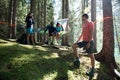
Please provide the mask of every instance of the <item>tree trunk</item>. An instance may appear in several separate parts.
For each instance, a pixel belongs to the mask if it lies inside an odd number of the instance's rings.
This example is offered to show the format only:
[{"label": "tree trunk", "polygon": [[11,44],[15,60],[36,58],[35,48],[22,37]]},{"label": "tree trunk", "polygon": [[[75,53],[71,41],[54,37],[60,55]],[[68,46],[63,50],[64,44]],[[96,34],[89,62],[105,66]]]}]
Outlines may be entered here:
[{"label": "tree trunk", "polygon": [[[69,16],[69,0],[62,0],[62,16],[63,20],[64,18],[68,18]],[[67,35],[63,35],[62,44],[63,45],[69,45],[68,42],[68,35],[66,34]],[[68,24],[67,22],[66,28],[67,30],[68,26],[69,22]]]},{"label": "tree trunk", "polygon": [[[30,3],[30,12],[32,12],[34,17],[34,21],[36,21],[36,0],[31,0]],[[34,37],[36,42],[37,40],[36,41],[37,38],[37,33],[33,34],[36,36]],[[35,25],[34,23],[34,28],[37,28]]]},{"label": "tree trunk", "polygon": [[65,10],[65,0],[62,0],[62,18],[66,17],[65,16],[64,14]]},{"label": "tree trunk", "polygon": [[81,0],[82,6],[82,14],[84,14],[85,6],[85,0]]},{"label": "tree trunk", "polygon": [[9,13],[10,11],[9,16],[9,25],[10,27],[9,26],[8,30],[9,28],[8,33],[10,36],[9,37],[13,39],[17,38],[16,37],[16,21],[17,17],[16,19],[17,9],[17,4],[18,0],[11,0],[10,3],[10,9]]},{"label": "tree trunk", "polygon": [[[114,57],[114,35],[113,20],[112,11],[112,7],[111,0],[103,0],[103,19],[104,17],[103,26],[103,47],[100,53],[95,55],[96,60],[100,62],[100,72],[98,76],[98,79],[96,80],[104,80],[102,79],[107,80],[115,80],[115,78],[117,75],[114,73],[114,69],[115,69],[117,68]],[[120,79],[118,76],[117,78],[117,80],[119,79],[120,80]]]},{"label": "tree trunk", "polygon": [[91,0],[91,21],[95,22],[94,23],[94,38],[95,48],[96,50],[96,39],[97,41],[96,37],[96,33],[97,35],[96,30],[96,0]]},{"label": "tree trunk", "polygon": [[12,31],[11,27],[12,29],[11,23],[12,25],[12,21],[13,9],[13,0],[10,0],[9,6],[9,10],[8,21],[9,25],[8,23],[8,36],[7,34],[8,38],[11,38],[12,34],[12,33],[11,29]]},{"label": "tree trunk", "polygon": [[46,25],[46,2],[48,1],[44,0],[44,28]]},{"label": "tree trunk", "polygon": [[16,37],[16,21],[17,17],[16,19],[17,10],[17,6],[18,0],[12,0],[14,1],[13,4],[13,10],[12,23],[11,28],[12,26],[12,37],[10,38],[15,39]]}]

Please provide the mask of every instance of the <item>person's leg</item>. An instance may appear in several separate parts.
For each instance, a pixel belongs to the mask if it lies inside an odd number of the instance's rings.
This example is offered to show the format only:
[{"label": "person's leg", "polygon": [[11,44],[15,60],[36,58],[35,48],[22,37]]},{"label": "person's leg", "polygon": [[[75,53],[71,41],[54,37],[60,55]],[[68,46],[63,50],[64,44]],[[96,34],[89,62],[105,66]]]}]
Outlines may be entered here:
[{"label": "person's leg", "polygon": [[30,43],[29,38],[30,40],[30,34],[27,34],[27,42],[28,46]]},{"label": "person's leg", "polygon": [[31,34],[31,40],[33,45],[35,45],[34,40],[34,36],[35,35]]},{"label": "person's leg", "polygon": [[77,48],[80,46],[78,44],[80,43],[75,43],[73,46],[73,50],[75,58],[76,58],[74,62],[72,63],[77,67],[81,66],[80,65],[79,55],[77,51]]},{"label": "person's leg", "polygon": [[48,44],[48,42],[49,34],[47,34],[44,36],[45,40],[44,38],[45,42],[43,43]]},{"label": "person's leg", "polygon": [[52,35],[52,44],[55,44],[56,42],[56,33],[53,32]]},{"label": "person's leg", "polygon": [[73,45],[73,49],[74,55],[77,60],[79,59],[79,55],[77,51],[78,46],[79,47],[77,43],[76,43],[74,44]]},{"label": "person's leg", "polygon": [[94,54],[89,54],[89,56],[91,60],[91,66],[93,70],[95,67],[95,59]]},{"label": "person's leg", "polygon": [[59,40],[60,36],[60,34],[58,33],[56,33],[56,39]]},{"label": "person's leg", "polygon": [[90,58],[91,62],[91,68],[90,72],[85,73],[89,76],[93,77],[94,76],[95,64],[95,58],[93,53],[94,51],[94,45],[93,40],[90,44],[90,48],[86,50]]},{"label": "person's leg", "polygon": [[91,68],[89,72],[86,72],[86,75],[92,77],[94,76],[95,64],[95,59],[94,54],[89,54],[89,56],[91,60]]}]

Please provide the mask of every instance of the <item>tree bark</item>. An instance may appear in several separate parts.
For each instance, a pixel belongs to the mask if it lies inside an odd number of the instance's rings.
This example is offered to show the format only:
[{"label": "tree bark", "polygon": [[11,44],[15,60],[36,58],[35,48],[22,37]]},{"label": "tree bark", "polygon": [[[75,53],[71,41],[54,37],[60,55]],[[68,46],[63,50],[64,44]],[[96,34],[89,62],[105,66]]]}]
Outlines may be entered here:
[{"label": "tree bark", "polygon": [[[32,12],[34,17],[34,21],[36,21],[36,11],[37,13],[36,8],[36,2],[37,4],[36,0],[31,0],[30,3],[30,12]],[[37,33],[34,34],[35,38],[34,36],[36,42],[37,40]],[[38,28],[35,26],[36,23],[34,24],[34,28]]]},{"label": "tree bark", "polygon": [[11,0],[9,5],[10,5],[9,18],[9,22],[8,20],[9,24],[8,27],[9,25],[8,32],[8,37],[12,38],[13,39],[17,38],[16,37],[16,21],[17,17],[16,19],[17,10],[17,6],[18,0]]},{"label": "tree bark", "polygon": [[62,18],[66,17],[65,16],[64,14],[65,10],[65,0],[62,0]]},{"label": "tree bark", "polygon": [[46,2],[48,1],[44,0],[44,28],[46,25]]},{"label": "tree bark", "polygon": [[116,62],[115,64],[114,53],[114,32],[113,23],[112,8],[111,0],[105,0],[101,1],[103,2],[103,19],[104,17],[103,24],[103,47],[100,53],[95,55],[96,60],[100,62],[101,67],[100,68],[100,72],[98,76],[98,79],[96,80],[104,80],[102,79],[107,80],[115,80],[115,77],[120,80],[120,78],[115,74],[114,69],[118,68],[117,67]]},{"label": "tree bark", "polygon": [[[69,16],[69,0],[62,0],[62,16],[63,20],[64,18],[68,18]],[[69,45],[68,42],[68,35],[66,34],[64,35],[63,36],[62,41],[62,45]],[[66,28],[67,30],[68,26],[69,22],[68,24],[67,22]]]},{"label": "tree bark", "polygon": [[16,23],[17,25],[16,21],[17,17],[16,18],[17,12],[17,6],[18,0],[13,0],[13,10],[12,23],[11,25],[12,29],[12,37],[10,38],[15,39],[16,37]]},{"label": "tree bark", "polygon": [[96,43],[97,45],[96,40],[97,40],[96,37],[96,33],[97,35],[96,30],[96,0],[91,0],[91,21],[95,22],[94,23],[94,40],[95,46],[94,44],[96,50]]},{"label": "tree bark", "polygon": [[8,36],[7,34],[8,38],[11,38],[12,34],[12,30],[11,27],[12,29],[11,23],[12,25],[12,21],[13,9],[13,0],[10,0],[9,6],[9,10],[8,21],[9,25],[8,23]]}]

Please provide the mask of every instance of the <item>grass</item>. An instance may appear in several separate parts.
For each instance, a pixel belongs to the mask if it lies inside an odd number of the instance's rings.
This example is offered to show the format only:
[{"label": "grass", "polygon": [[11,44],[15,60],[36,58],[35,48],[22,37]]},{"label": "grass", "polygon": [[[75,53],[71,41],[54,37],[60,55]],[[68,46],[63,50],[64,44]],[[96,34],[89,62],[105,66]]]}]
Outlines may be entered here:
[{"label": "grass", "polygon": [[71,69],[72,61],[74,60],[73,55],[69,50],[62,50],[56,49],[49,47],[36,46],[36,47],[24,45],[18,44],[14,42],[10,42],[6,41],[0,39],[0,80],[87,80],[87,76],[85,75],[85,71],[83,66],[81,64],[80,68],[76,69]]}]

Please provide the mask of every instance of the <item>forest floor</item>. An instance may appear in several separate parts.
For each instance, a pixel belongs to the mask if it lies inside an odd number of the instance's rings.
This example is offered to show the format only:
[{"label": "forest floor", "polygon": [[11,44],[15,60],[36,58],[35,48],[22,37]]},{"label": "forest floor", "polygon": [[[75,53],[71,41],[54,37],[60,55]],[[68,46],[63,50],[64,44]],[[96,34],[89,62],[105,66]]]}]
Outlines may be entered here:
[{"label": "forest floor", "polygon": [[[70,49],[64,48],[60,49],[56,49],[50,46],[45,46],[35,45],[37,46],[25,45],[19,44],[15,42],[7,41],[0,39],[0,80],[88,80],[88,76],[85,75],[86,71],[88,71],[89,70],[90,62],[89,58],[86,56],[81,56],[81,64],[79,68],[76,68],[72,67],[72,62],[74,59],[72,52],[72,49],[68,48]],[[93,80],[96,80],[97,76],[97,72],[96,72]],[[96,68],[99,68],[99,64],[100,63],[96,62]]]}]

